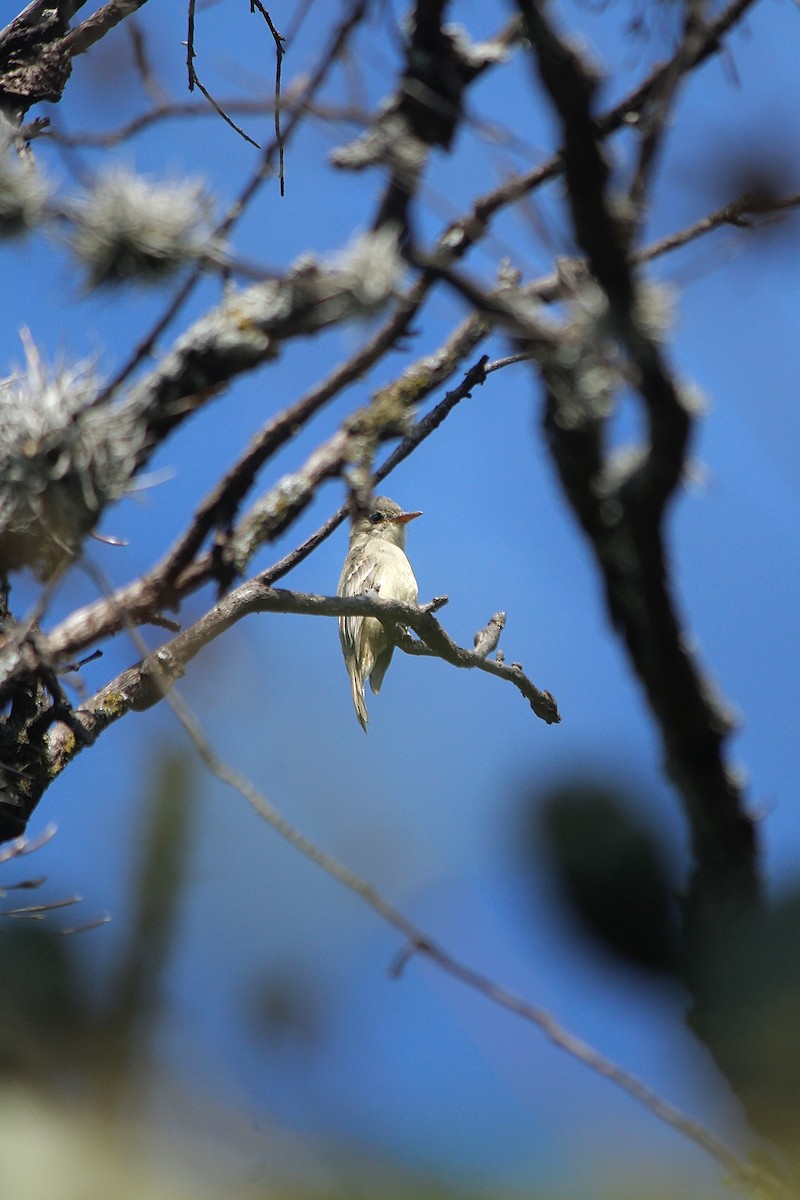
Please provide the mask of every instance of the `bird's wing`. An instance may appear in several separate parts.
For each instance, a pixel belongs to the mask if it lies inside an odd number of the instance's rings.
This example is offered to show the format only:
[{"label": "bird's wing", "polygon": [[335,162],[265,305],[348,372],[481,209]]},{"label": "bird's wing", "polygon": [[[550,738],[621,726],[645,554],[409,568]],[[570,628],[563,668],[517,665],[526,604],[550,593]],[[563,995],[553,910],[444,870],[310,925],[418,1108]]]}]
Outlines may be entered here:
[{"label": "bird's wing", "polygon": [[[339,594],[344,597],[359,595],[376,587],[379,562],[375,559],[365,561],[361,558],[346,566],[339,584]],[[362,681],[370,674],[373,663],[364,661],[366,648],[364,642],[365,618],[357,616],[340,617],[339,624],[340,635],[344,649],[353,654],[358,665]]]},{"label": "bird's wing", "polygon": [[377,556],[373,556],[367,559],[360,555],[354,562],[350,561],[346,564],[340,581],[339,592],[340,596],[352,596],[360,594],[375,587],[378,564]]}]

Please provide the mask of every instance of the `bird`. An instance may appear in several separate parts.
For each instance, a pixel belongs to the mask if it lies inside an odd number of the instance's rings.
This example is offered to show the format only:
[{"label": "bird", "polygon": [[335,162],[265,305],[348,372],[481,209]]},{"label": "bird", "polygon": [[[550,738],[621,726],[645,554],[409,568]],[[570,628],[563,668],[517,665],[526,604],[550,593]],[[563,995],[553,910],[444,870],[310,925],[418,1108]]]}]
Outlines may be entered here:
[{"label": "bird", "polygon": [[[367,508],[355,508],[352,516],[349,547],[336,593],[341,597],[355,596],[374,590],[384,599],[415,603],[418,596],[418,585],[405,551],[407,523],[423,514],[419,511],[405,511],[395,502],[385,497],[376,497]],[[373,694],[378,695],[394,651],[394,643],[381,621],[372,617],[344,616],[339,618],[340,641],[351,684],[352,696],[358,721],[366,733],[369,720],[365,701],[365,684],[368,677]]]}]

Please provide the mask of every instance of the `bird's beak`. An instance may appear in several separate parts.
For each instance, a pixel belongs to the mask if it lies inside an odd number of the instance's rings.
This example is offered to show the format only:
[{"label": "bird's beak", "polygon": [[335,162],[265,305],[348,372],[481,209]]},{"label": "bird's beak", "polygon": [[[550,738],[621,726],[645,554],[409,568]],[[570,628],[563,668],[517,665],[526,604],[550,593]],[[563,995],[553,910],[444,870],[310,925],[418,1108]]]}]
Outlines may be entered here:
[{"label": "bird's beak", "polygon": [[418,517],[424,514],[420,511],[412,511],[408,512],[403,512],[394,517],[390,518],[392,523],[401,524],[405,524]]}]

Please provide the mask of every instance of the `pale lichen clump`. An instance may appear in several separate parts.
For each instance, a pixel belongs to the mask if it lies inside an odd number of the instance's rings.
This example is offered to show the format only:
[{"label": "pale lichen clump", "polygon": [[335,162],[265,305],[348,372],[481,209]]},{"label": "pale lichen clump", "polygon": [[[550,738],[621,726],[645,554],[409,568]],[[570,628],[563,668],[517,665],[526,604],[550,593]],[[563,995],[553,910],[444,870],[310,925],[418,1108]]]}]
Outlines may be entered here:
[{"label": "pale lichen clump", "polygon": [[44,577],[76,555],[85,536],[94,528],[105,506],[127,492],[147,432],[142,421],[132,410],[118,405],[96,404],[100,384],[92,363],[49,365],[43,362],[29,334],[23,334],[27,364],[0,384],[0,572],[28,566]]},{"label": "pale lichen clump", "polygon": [[50,188],[42,173],[31,164],[16,161],[7,153],[0,155],[0,237],[19,237],[39,225],[45,217]]},{"label": "pale lichen clump", "polygon": [[98,179],[93,188],[72,204],[70,213],[74,226],[71,242],[73,252],[86,268],[90,286],[99,286],[135,280],[155,282],[204,255],[215,254],[219,249],[211,240],[212,205],[206,189],[199,181],[156,182],[123,169],[115,169]]},{"label": "pale lichen clump", "polygon": [[353,306],[352,316],[371,316],[382,308],[393,295],[403,269],[403,261],[400,253],[396,228],[392,225],[386,225],[374,231],[359,236],[331,263],[336,275],[349,282]]}]

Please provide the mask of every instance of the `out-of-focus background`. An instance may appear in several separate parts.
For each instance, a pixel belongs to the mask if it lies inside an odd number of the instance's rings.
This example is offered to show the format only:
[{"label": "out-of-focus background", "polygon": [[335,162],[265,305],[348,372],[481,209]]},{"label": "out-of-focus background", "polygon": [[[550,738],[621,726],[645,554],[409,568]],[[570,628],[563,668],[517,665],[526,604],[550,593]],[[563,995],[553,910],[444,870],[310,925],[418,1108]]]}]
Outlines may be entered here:
[{"label": "out-of-focus background", "polygon": [[[113,727],[52,786],[31,824],[32,837],[55,821],[58,834],[32,856],[0,866],[0,886],[46,874],[36,900],[83,895],[79,908],[0,926],[1,1175],[14,1197],[53,1196],[607,1196],[713,1196],[726,1190],[722,1168],[526,1025],[417,957],[392,977],[401,940],[358,900],[283,843],[241,799],[205,772],[164,704]],[[737,1101],[685,1024],[686,996],[658,970],[615,962],[570,917],[551,865],[573,841],[628,817],[677,893],[687,865],[686,832],[639,689],[606,622],[596,570],[562,498],[540,431],[540,395],[525,363],[494,373],[383,487],[404,506],[425,510],[408,535],[422,600],[446,592],[443,625],[464,646],[498,608],[507,611],[504,653],[557,698],[563,723],[546,727],[514,689],[491,677],[397,654],[364,736],[355,719],[334,620],[285,616],[251,617],[202,653],[180,686],[215,748],[299,829],[370,882],[446,950],[539,1005],[729,1141],[745,1135]],[[659,260],[649,271],[672,291],[672,359],[706,396],[690,473],[670,519],[671,559],[683,614],[711,676],[742,719],[734,745],[760,825],[769,886],[777,895],[796,886],[800,838],[797,614],[800,585],[797,229],[791,216],[757,232],[730,227]],[[800,130],[794,96],[800,18],[794,4],[762,0],[682,92],[661,165],[646,241],[680,229],[755,185],[796,188]],[[343,109],[374,110],[396,74],[400,5],[378,4],[320,99],[343,113],[307,119],[287,150],[285,198],[274,179],[261,190],[232,239],[238,258],[280,272],[302,252],[333,255],[372,220],[381,175],[334,171],[326,156],[357,133]],[[102,528],[128,547],[91,546],[90,557],[115,584],[137,576],[168,546],[210,486],[264,420],[304,392],[369,334],[367,325],[291,343],[276,363],[241,379],[158,451],[151,486],[109,512]],[[63,101],[48,114],[61,140],[38,139],[36,161],[69,192],[110,160],[159,177],[202,177],[223,212],[255,166],[257,152],[212,113],[157,123],[99,150],[80,135],[116,131],[146,106],[126,22],[76,63]],[[4,248],[0,360],[7,375],[22,359],[21,328],[52,358],[91,359],[111,375],[164,307],[169,291],[89,292],[59,239],[36,236]],[[554,122],[523,49],[469,92],[469,123],[449,155],[434,153],[415,232],[424,243],[504,177],[537,164],[557,145]],[[602,103],[613,103],[668,51],[676,22],[669,6],[572,3],[558,12],[609,75]],[[214,96],[268,99],[275,79],[272,39],[246,5],[207,3],[196,11],[196,69]],[[558,181],[500,218],[465,267],[488,284],[504,256],[532,280],[571,248]],[[150,4],[136,18],[155,78],[170,96],[187,101],[183,6]],[[312,68],[344,6],[278,2],[268,10],[287,41],[283,88]],[[263,486],[294,466],[389,374],[385,365],[325,411],[268,467]],[[295,589],[333,593],[347,546],[343,528],[286,579]],[[289,534],[254,564],[260,570],[311,533],[345,497],[341,482],[328,483]],[[440,297],[413,341],[395,352],[392,371],[437,346],[458,316],[458,302]],[[450,8],[474,40],[494,33],[510,15],[510,6],[465,1]],[[80,676],[89,694],[140,655],[121,635]],[[47,622],[96,595],[96,583],[78,568],[57,589]],[[219,297],[218,280],[200,286],[160,349]],[[269,110],[235,117],[258,142],[272,137]],[[70,938],[56,930],[104,915],[110,923]],[[194,597],[180,617],[187,624],[214,601],[211,591]],[[636,437],[635,414],[621,411],[614,436]],[[38,587],[23,577],[12,599],[32,604]],[[510,352],[500,336],[487,347],[492,359]]]}]

